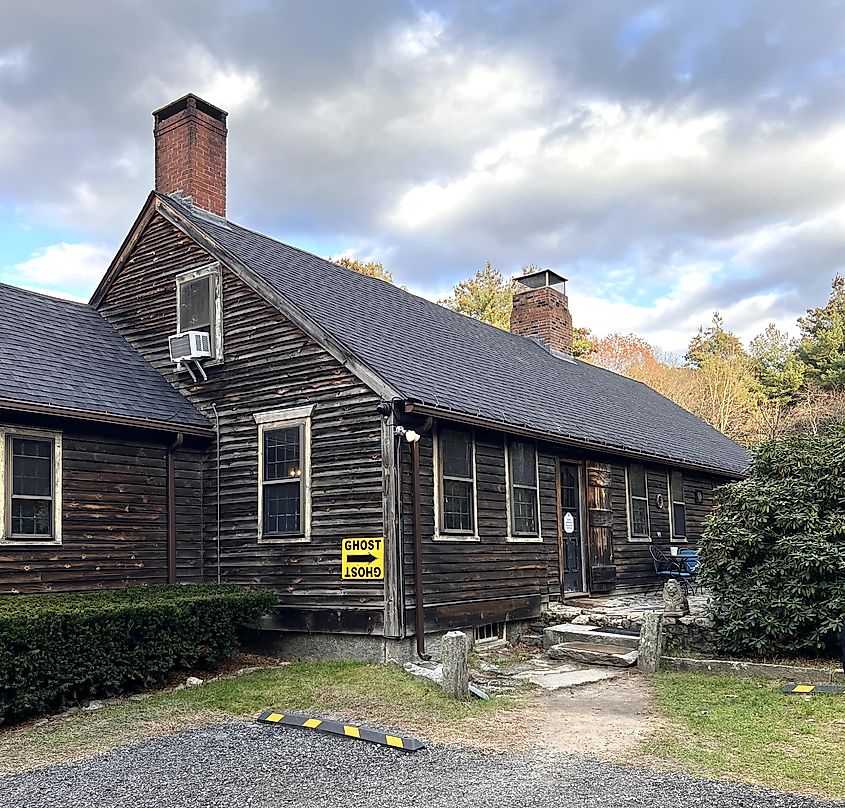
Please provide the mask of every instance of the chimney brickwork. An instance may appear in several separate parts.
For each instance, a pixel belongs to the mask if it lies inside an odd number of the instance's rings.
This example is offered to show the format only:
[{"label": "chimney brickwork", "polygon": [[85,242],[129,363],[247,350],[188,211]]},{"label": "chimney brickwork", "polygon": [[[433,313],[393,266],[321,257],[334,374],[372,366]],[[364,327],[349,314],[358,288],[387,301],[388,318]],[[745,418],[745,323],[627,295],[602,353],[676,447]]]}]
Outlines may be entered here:
[{"label": "chimney brickwork", "polygon": [[226,216],[226,163],[227,113],[193,95],[188,95],[154,112],[155,162],[155,187],[157,191],[168,194],[177,191],[192,198],[193,204],[221,217]]},{"label": "chimney brickwork", "polygon": [[571,355],[573,344],[573,329],[572,318],[568,305],[568,298],[566,294],[550,286],[545,286],[538,288],[529,288],[515,292],[510,323],[511,332],[522,336],[539,338],[549,349]]}]

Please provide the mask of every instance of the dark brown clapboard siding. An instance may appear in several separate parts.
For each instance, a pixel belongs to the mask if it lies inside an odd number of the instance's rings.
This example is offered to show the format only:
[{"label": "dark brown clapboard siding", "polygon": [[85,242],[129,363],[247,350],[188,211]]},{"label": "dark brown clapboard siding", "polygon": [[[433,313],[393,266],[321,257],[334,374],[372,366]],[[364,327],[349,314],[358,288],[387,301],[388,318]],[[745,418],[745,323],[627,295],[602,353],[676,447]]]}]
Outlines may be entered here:
[{"label": "dark brown clapboard siding", "polygon": [[[640,589],[655,588],[660,584],[654,573],[654,564],[649,548],[653,545],[668,554],[672,545],[669,527],[669,501],[667,485],[668,466],[647,466],[647,472],[651,534],[651,542],[631,542],[628,538],[628,513],[625,480],[625,464],[613,464],[613,485],[612,492],[614,555],[617,568],[617,589]],[[713,506],[713,492],[719,478],[684,471],[684,490],[687,520],[687,541],[677,546],[698,547],[705,521]],[[700,506],[695,503],[695,490],[702,490],[704,501]],[[663,509],[656,507],[656,496],[662,494],[666,502]]]},{"label": "dark brown clapboard siding", "polygon": [[[381,420],[374,409],[379,399],[332,357],[229,271],[223,270],[223,318],[224,364],[208,364],[209,381],[193,385],[185,373],[176,373],[167,353],[167,337],[176,331],[176,274],[211,262],[210,256],[158,215],[152,219],[100,306],[101,313],[157,368],[213,421],[215,404],[220,422],[220,576],[223,581],[270,586],[279,593],[281,619],[297,613],[295,608],[320,607],[342,616],[334,624],[339,631],[381,631],[385,586],[380,582],[345,582],[340,577],[340,540],[349,536],[383,536]],[[257,477],[258,433],[253,413],[314,404],[312,427],[312,541],[299,544],[258,544]],[[201,534],[206,579],[215,580],[218,574],[217,488],[216,447],[210,446],[201,478],[205,500],[202,516],[197,518],[197,534]],[[192,516],[183,515],[179,534],[188,541]],[[315,622],[291,618],[290,628]],[[359,611],[372,613],[362,624]],[[343,611],[349,610],[349,621],[344,624]],[[192,478],[189,487],[200,483]]]},{"label": "dark brown clapboard siding", "polygon": [[[167,495],[165,471],[166,444],[122,435],[84,433],[65,425],[42,422],[41,426],[62,432],[62,545],[42,547],[0,546],[0,594],[76,591],[167,582]],[[177,456],[177,472],[181,481],[177,489],[184,515],[200,518],[199,496],[200,462],[197,452],[184,450]],[[197,533],[182,535],[179,580],[200,580],[201,562]]]},{"label": "dark brown clapboard siding", "polygon": [[[542,542],[509,542],[505,471],[504,434],[487,430],[476,430],[476,481],[479,542],[434,541],[433,439],[431,434],[424,435],[420,442],[424,580],[426,628],[432,630],[474,626],[483,623],[531,618],[539,615],[541,603],[559,595],[559,577],[557,555],[557,505],[555,459],[541,448],[538,458]],[[401,508],[404,538],[406,623],[411,631],[414,603],[412,507],[410,450],[403,441],[401,448]]]}]

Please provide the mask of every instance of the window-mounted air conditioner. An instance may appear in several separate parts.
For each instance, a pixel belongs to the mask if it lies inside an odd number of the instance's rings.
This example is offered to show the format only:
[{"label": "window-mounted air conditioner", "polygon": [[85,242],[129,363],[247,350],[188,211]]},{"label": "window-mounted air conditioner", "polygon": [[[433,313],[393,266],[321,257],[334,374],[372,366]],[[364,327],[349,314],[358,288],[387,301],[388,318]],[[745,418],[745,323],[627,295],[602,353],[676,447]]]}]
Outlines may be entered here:
[{"label": "window-mounted air conditioner", "polygon": [[193,360],[211,357],[210,334],[200,331],[189,331],[169,336],[169,347],[171,360],[176,363],[187,360]]}]

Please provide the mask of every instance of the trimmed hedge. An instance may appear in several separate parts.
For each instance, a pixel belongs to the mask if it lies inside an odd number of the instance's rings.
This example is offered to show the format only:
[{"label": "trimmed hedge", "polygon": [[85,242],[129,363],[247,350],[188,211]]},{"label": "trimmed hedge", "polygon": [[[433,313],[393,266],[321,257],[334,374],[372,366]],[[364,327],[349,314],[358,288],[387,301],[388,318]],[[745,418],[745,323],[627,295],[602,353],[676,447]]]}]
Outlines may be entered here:
[{"label": "trimmed hedge", "polygon": [[837,633],[845,622],[845,427],[838,426],[821,435],[799,435],[772,440],[756,448],[748,478],[719,488],[716,505],[702,540],[702,561],[705,581],[713,590],[717,637],[721,650],[735,654],[770,657],[835,650]]},{"label": "trimmed hedge", "polygon": [[108,697],[162,683],[168,670],[221,660],[237,648],[240,627],[257,620],[276,604],[273,592],[248,590],[234,585],[165,585],[148,587],[135,587],[82,594],[23,595],[0,597],[0,724],[96,697]]}]

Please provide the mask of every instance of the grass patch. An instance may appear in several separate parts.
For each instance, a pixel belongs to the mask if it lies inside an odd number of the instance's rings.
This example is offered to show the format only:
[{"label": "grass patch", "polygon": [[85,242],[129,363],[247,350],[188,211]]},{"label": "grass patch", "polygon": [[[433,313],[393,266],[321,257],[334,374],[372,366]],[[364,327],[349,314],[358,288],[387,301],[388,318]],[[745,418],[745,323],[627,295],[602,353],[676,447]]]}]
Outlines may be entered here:
[{"label": "grass patch", "polygon": [[519,701],[512,697],[494,697],[487,701],[454,702],[446,697],[437,687],[414,680],[399,667],[349,662],[319,662],[294,664],[175,692],[156,694],[142,701],[126,701],[93,713],[80,713],[37,727],[8,728],[0,731],[0,774],[82,759],[125,743],[230,718],[251,718],[263,709],[274,707],[352,720],[356,719],[396,728],[441,742],[465,738],[468,733],[489,731],[487,716],[512,709]]},{"label": "grass patch", "polygon": [[662,672],[653,678],[656,704],[673,723],[673,728],[658,732],[645,744],[644,751],[651,759],[674,765],[690,773],[703,776],[752,782],[779,790],[835,798],[845,798],[845,695],[821,695],[808,698],[782,695],[779,684],[771,681],[705,674]]}]

